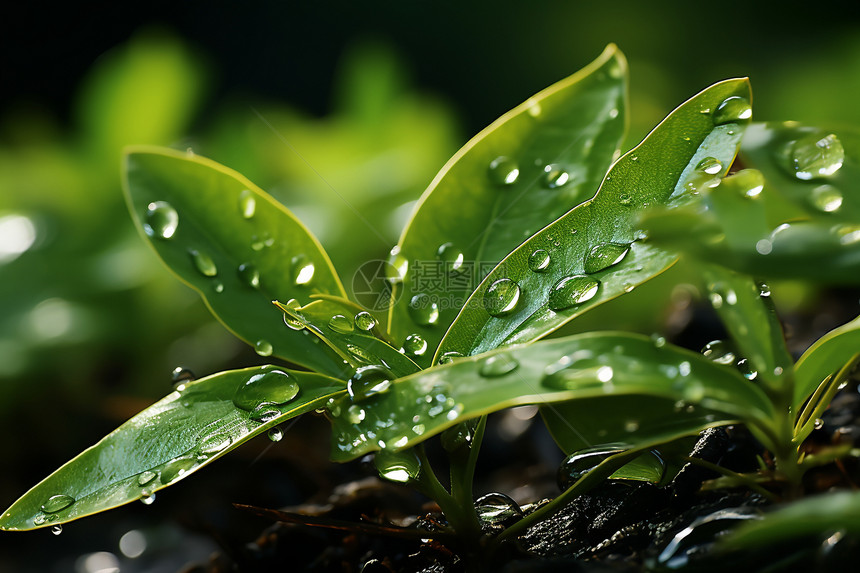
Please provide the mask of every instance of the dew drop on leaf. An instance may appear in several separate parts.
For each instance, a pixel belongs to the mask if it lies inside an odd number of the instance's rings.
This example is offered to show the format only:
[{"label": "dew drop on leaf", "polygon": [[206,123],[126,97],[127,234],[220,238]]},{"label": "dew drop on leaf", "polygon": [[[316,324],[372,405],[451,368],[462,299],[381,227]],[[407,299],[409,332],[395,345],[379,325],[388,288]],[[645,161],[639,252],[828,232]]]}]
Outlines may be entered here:
[{"label": "dew drop on leaf", "polygon": [[551,261],[549,253],[543,249],[537,249],[531,253],[528,259],[528,265],[530,270],[534,272],[542,272],[547,269]]},{"label": "dew drop on leaf", "polygon": [[491,283],[483,295],[483,304],[488,313],[493,316],[502,316],[511,312],[516,308],[520,297],[520,288],[518,284],[509,278],[501,278]]},{"label": "dew drop on leaf", "polygon": [[312,280],[315,272],[315,268],[313,262],[303,253],[292,258],[291,265],[291,275],[294,286],[304,286],[309,284]]},{"label": "dew drop on leaf", "polygon": [[250,219],[254,216],[256,208],[256,201],[253,192],[247,189],[243,189],[239,195],[239,211],[242,217],[246,219]]},{"label": "dew drop on leaf", "polygon": [[810,200],[814,208],[827,213],[838,211],[843,202],[843,195],[837,188],[831,185],[821,185],[813,189],[810,196]]},{"label": "dew drop on leaf", "polygon": [[486,358],[481,364],[479,370],[480,375],[484,377],[499,377],[504,376],[513,372],[519,367],[519,362],[507,353],[500,353]]},{"label": "dew drop on leaf", "polygon": [[56,536],[60,535],[63,531],[63,526],[58,524],[51,527],[51,533]]},{"label": "dew drop on leaf", "polygon": [[176,366],[178,367],[174,368],[171,374],[171,381],[174,386],[180,385],[187,382],[194,381],[196,378],[195,374],[189,369],[181,366]]},{"label": "dew drop on leaf", "polygon": [[148,204],[146,210],[143,228],[146,234],[151,237],[155,237],[161,239],[171,239],[174,235],[178,227],[179,221],[179,217],[177,211],[167,201],[156,201]]},{"label": "dew drop on leaf", "polygon": [[350,423],[357,424],[363,421],[366,417],[366,413],[364,409],[357,405],[351,405],[346,412],[346,417]]},{"label": "dew drop on leaf", "polygon": [[354,401],[361,401],[373,395],[379,394],[388,390],[395,377],[391,370],[381,365],[370,365],[357,368],[355,372],[347,383],[347,391]]},{"label": "dew drop on leaf", "polygon": [[418,334],[413,333],[407,336],[403,344],[403,350],[408,354],[414,356],[421,356],[425,354],[428,347],[428,344],[426,340]]},{"label": "dew drop on leaf", "polygon": [[519,167],[516,161],[505,156],[500,156],[493,160],[489,165],[489,176],[492,182],[498,185],[505,186],[510,185],[516,182],[520,173]]},{"label": "dew drop on leaf", "polygon": [[401,252],[399,246],[395,246],[391,250],[385,270],[386,278],[390,283],[394,284],[402,282],[405,278],[409,269],[409,260]]},{"label": "dew drop on leaf", "polygon": [[544,173],[541,178],[541,182],[543,186],[549,189],[554,189],[559,188],[567,184],[570,179],[570,174],[559,165],[555,164],[550,164],[544,167]]},{"label": "dew drop on leaf", "polygon": [[359,330],[364,331],[370,331],[377,326],[377,321],[373,315],[366,311],[361,311],[355,315],[354,320],[355,325]]},{"label": "dew drop on leaf", "polygon": [[[285,312],[283,318],[286,325],[293,330],[303,330],[306,326],[305,322]],[[297,310],[301,307],[301,303],[296,299],[291,299],[287,302],[283,306],[291,310]]]},{"label": "dew drop on leaf", "polygon": [[189,252],[193,263],[198,272],[204,276],[209,277],[213,277],[217,275],[217,267],[210,256],[197,250],[190,250]]},{"label": "dew drop on leaf", "polygon": [[374,463],[381,477],[390,481],[401,483],[406,483],[417,478],[420,472],[420,462],[415,454],[410,450],[401,452],[379,451],[374,458]]},{"label": "dew drop on leaf", "polygon": [[711,175],[715,175],[721,172],[723,168],[722,163],[717,159],[713,157],[704,157],[696,166],[696,170]]},{"label": "dew drop on leaf", "polygon": [[831,176],[841,168],[844,160],[844,149],[839,139],[833,134],[824,135],[813,133],[791,143],[789,149],[789,165],[795,177],[802,180],[808,180],[816,178],[825,178]]},{"label": "dew drop on leaf", "polygon": [[757,371],[753,368],[748,359],[744,358],[737,362],[736,366],[739,371],[746,379],[751,381],[756,379],[758,374]]},{"label": "dew drop on leaf", "polygon": [[213,288],[214,292],[218,293],[222,293],[224,290],[224,284],[219,281],[215,281],[217,282],[213,283]]},{"label": "dew drop on leaf", "polygon": [[713,120],[715,125],[723,125],[729,123],[746,123],[752,118],[752,109],[749,100],[740,96],[731,96],[718,105],[713,114]]},{"label": "dew drop on leaf", "polygon": [[199,442],[197,450],[199,454],[210,455],[217,453],[225,449],[232,443],[232,439],[230,435],[225,433],[219,433],[207,437]]},{"label": "dew drop on leaf", "polygon": [[735,363],[736,355],[727,342],[720,340],[715,340],[706,344],[701,351],[704,356],[713,362],[726,365]]},{"label": "dew drop on leaf", "polygon": [[565,490],[609,457],[622,452],[629,448],[624,445],[608,445],[580,450],[571,454],[564,459],[559,467],[557,476],[560,489]]},{"label": "dew drop on leaf", "polygon": [[328,325],[332,331],[342,334],[348,334],[354,331],[352,320],[345,315],[337,314],[330,318]]},{"label": "dew drop on leaf", "polygon": [[157,478],[158,474],[155,472],[147,470],[138,475],[138,485],[142,487],[150,483]]},{"label": "dew drop on leaf", "polygon": [[448,364],[452,363],[455,360],[464,357],[462,353],[455,351],[450,351],[442,354],[439,359],[438,363],[441,365]]},{"label": "dew drop on leaf", "polygon": [[151,505],[155,502],[156,497],[155,493],[150,493],[147,495],[143,495],[140,499],[141,502],[145,505]]},{"label": "dew drop on leaf", "polygon": [[569,308],[586,302],[595,296],[599,288],[599,281],[586,275],[573,275],[561,279],[552,287],[549,294],[548,305],[551,310],[557,311]]},{"label": "dew drop on leaf", "polygon": [[274,427],[268,430],[267,435],[268,439],[272,442],[279,442],[283,437],[283,431],[278,427]]},{"label": "dew drop on leaf", "polygon": [[49,514],[56,513],[71,506],[76,501],[73,497],[63,494],[59,494],[49,497],[41,506],[41,510],[45,513]]},{"label": "dew drop on leaf", "polygon": [[250,263],[244,263],[239,265],[237,272],[240,279],[244,284],[252,288],[259,288],[260,284],[260,273],[254,265]]},{"label": "dew drop on leaf", "polygon": [[299,386],[291,376],[282,370],[268,370],[268,371],[252,375],[245,383],[239,386],[233,397],[233,402],[235,406],[243,410],[251,412],[259,411],[268,406],[274,405],[276,406],[288,403],[299,394]]},{"label": "dew drop on leaf", "polygon": [[196,459],[189,457],[181,457],[168,462],[161,471],[161,478],[163,483],[168,484],[188,473],[188,471],[196,465]]},{"label": "dew drop on leaf", "polygon": [[439,316],[439,308],[437,303],[428,294],[420,293],[415,295],[410,299],[409,306],[409,312],[412,319],[415,323],[424,326],[429,326],[434,325],[438,322]]},{"label": "dew drop on leaf", "polygon": [[585,271],[590,274],[598,272],[615,265],[621,262],[630,250],[630,244],[624,244],[607,242],[599,244],[592,248],[587,255],[584,262]]},{"label": "dew drop on leaf", "polygon": [[263,356],[271,356],[273,352],[273,347],[271,343],[264,339],[261,339],[255,342],[255,350],[258,355]]},{"label": "dew drop on leaf", "polygon": [[437,258],[443,265],[443,270],[449,273],[457,273],[463,270],[464,258],[465,256],[462,250],[458,248],[451,242],[446,242],[438,247],[436,254]]}]

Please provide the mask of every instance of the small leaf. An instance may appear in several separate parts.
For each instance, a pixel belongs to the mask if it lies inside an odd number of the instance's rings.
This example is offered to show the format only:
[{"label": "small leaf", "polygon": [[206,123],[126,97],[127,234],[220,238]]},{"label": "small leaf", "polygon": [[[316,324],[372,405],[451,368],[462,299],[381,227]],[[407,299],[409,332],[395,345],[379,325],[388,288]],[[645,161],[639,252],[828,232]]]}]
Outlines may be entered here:
[{"label": "small leaf", "polygon": [[795,365],[795,387],[793,403],[795,413],[799,412],[804,403],[825,379],[839,370],[860,350],[860,316],[850,322],[831,331],[817,340],[800,358]]},{"label": "small leaf", "polygon": [[394,286],[389,329],[394,341],[401,344],[409,334],[417,333],[429,344],[429,351],[415,361],[427,367],[440,340],[475,285],[514,247],[551,221],[594,194],[619,147],[626,127],[626,61],[616,47],[610,45],[593,64],[539,93],[506,114],[473,138],[444,166],[421,199],[396,248],[395,266],[401,283]]},{"label": "small leaf", "polygon": [[[190,383],[135,416],[99,442],[60,468],[16,501],[0,518],[0,530],[23,530],[56,525],[150,496],[192,473],[257,435],[293,417],[322,406],[329,398],[345,391],[343,382],[318,374],[289,371],[270,366],[265,366],[219,373]],[[63,496],[64,503],[53,503],[57,496]]]},{"label": "small leaf", "polygon": [[[593,427],[581,425],[579,419],[563,416],[579,435],[589,434],[583,443],[601,443],[600,428],[625,433],[625,442],[634,445],[652,420],[660,429],[658,442],[697,432],[703,427],[742,420],[767,433],[772,424],[773,408],[764,393],[733,369],[709,361],[696,353],[673,347],[657,347],[649,338],[632,334],[598,332],[499,350],[480,356],[461,358],[445,366],[435,367],[392,382],[385,390],[356,400],[344,395],[331,409],[333,417],[333,457],[338,460],[351,459],[376,449],[402,449],[420,442],[457,423],[495,411],[522,404],[551,404],[563,413],[565,407],[589,406],[600,423]],[[662,398],[667,405],[682,401],[710,411],[714,418],[694,418],[678,423],[661,411],[657,419],[645,408],[634,409],[633,404],[642,404],[642,396],[650,403]],[[654,441],[655,431],[642,438]],[[616,410],[615,399],[623,406]],[[631,429],[631,421],[640,426]]]},{"label": "small leaf", "polygon": [[[503,260],[486,278],[471,296],[441,343],[437,356],[445,353],[478,354],[499,346],[532,341],[546,335],[588,309],[618,296],[662,272],[676,260],[676,255],[637,239],[636,216],[645,207],[684,200],[688,183],[718,176],[726,171],[734,158],[743,129],[741,125],[734,123],[716,125],[710,112],[730,98],[750,98],[747,80],[728,80],[710,87],[675,110],[639,145],[614,164],[594,198],[578,206],[527,240]],[[499,281],[509,281],[518,286],[519,301],[506,313],[493,313],[486,301]],[[530,258],[539,251],[548,252],[550,261],[546,268],[535,272],[529,264]]]},{"label": "small leaf", "polygon": [[288,210],[239,174],[207,159],[166,149],[144,147],[130,149],[125,161],[126,198],[138,227],[165,263],[182,280],[200,293],[215,316],[229,329],[252,346],[264,341],[265,352],[311,369],[338,376],[343,374],[340,361],[323,345],[302,333],[287,328],[271,304],[272,299],[309,301],[312,294],[321,293],[343,296],[343,288],[325,252],[313,236]]}]

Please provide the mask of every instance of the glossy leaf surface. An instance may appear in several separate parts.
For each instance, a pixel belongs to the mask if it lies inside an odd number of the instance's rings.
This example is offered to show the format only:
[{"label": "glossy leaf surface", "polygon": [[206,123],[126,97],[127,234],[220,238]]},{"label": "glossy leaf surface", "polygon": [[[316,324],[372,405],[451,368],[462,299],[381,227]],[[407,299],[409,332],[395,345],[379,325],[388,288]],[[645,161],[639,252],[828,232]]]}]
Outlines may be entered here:
[{"label": "glossy leaf surface", "polygon": [[852,359],[854,355],[860,352],[860,317],[831,331],[816,341],[800,358],[795,365],[795,388],[793,404],[796,412],[823,381],[829,376],[835,373]]},{"label": "glossy leaf surface", "polygon": [[[661,398],[672,404],[680,400],[721,414],[724,420],[744,420],[765,427],[774,413],[764,393],[731,368],[711,363],[695,353],[675,348],[658,347],[647,337],[629,334],[601,332],[545,341],[537,344],[497,350],[482,356],[456,359],[451,364],[435,367],[395,381],[378,392],[358,400],[345,396],[330,405],[334,425],[333,457],[341,461],[381,448],[401,449],[419,442],[459,422],[516,405],[557,403],[575,399],[584,403],[599,399],[601,426],[580,429],[597,434],[600,428],[627,429],[634,403],[641,404],[641,396]],[[717,419],[702,418],[662,434],[672,437],[697,431],[702,424],[718,423]],[[638,422],[650,414],[643,409],[635,413]],[[623,408],[614,409],[614,399],[618,399]],[[578,430],[579,422],[571,418],[570,424]]]},{"label": "glossy leaf surface", "polygon": [[[409,334],[417,334],[428,341],[430,351],[416,361],[423,366],[428,366],[439,341],[474,287],[494,265],[530,235],[595,193],[621,143],[626,125],[626,62],[615,46],[609,46],[597,60],[579,72],[542,91],[504,115],[472,139],[444,166],[423,196],[399,242],[394,263],[402,275],[402,283],[396,286],[390,315],[390,331],[395,343],[400,345]],[[428,304],[437,304],[438,316],[431,322],[425,318]]]},{"label": "glossy leaf surface", "polygon": [[[614,164],[594,198],[578,206],[530,238],[504,259],[476,289],[444,338],[438,354],[455,351],[464,354],[477,354],[499,346],[531,341],[544,336],[590,308],[620,295],[663,271],[676,260],[676,256],[637,238],[636,215],[645,207],[683,201],[690,192],[690,185],[725,173],[734,158],[743,129],[741,123],[720,123],[715,111],[726,101],[750,100],[748,81],[737,79],[715,84],[686,102],[671,114],[639,145]],[[517,286],[518,300],[500,313],[492,306],[494,290],[499,281],[507,281]],[[535,271],[529,260],[538,252],[548,253],[548,264]]]},{"label": "glossy leaf surface", "polygon": [[135,223],[168,267],[190,286],[200,293],[215,316],[236,335],[264,352],[327,374],[342,375],[341,362],[323,345],[314,338],[286,327],[270,301],[296,299],[306,304],[314,293],[343,295],[342,285],[320,244],[289,211],[241,175],[208,159],[160,148],[132,148],[125,161],[126,194]]},{"label": "glossy leaf surface", "polygon": [[219,373],[190,383],[135,416],[99,442],[63,466],[20,498],[0,517],[0,528],[7,530],[22,530],[59,524],[150,496],[190,474],[253,437],[286,420],[321,406],[330,396],[345,392],[343,382],[318,374],[289,371],[270,366],[265,366]]}]

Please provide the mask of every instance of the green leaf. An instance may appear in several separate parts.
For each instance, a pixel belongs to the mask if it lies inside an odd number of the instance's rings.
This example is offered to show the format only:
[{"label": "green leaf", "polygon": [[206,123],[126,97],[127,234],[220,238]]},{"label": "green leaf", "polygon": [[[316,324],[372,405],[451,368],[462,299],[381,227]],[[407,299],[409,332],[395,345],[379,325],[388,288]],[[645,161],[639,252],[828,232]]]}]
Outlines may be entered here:
[{"label": "green leaf", "polygon": [[860,531],[860,520],[856,519],[860,511],[860,492],[836,492],[817,495],[791,503],[766,515],[762,520],[746,522],[720,541],[720,548],[727,550],[755,549],[777,543],[782,544],[806,538],[818,545],[823,541],[822,534],[831,535],[839,531],[844,535],[857,535]]},{"label": "green leaf", "polygon": [[[636,215],[645,207],[683,200],[689,183],[725,172],[734,158],[743,129],[737,122],[714,125],[726,119],[714,110],[725,109],[724,102],[749,101],[750,95],[747,80],[737,79],[722,82],[708,88],[675,110],[639,145],[614,164],[594,198],[578,206],[527,240],[503,260],[484,280],[472,295],[444,338],[436,356],[447,353],[478,354],[498,346],[531,341],[546,335],[588,309],[621,295],[663,271],[676,260],[676,256],[639,239],[636,226]],[[550,261],[544,266],[535,266],[535,256],[547,253]]]},{"label": "green leaf", "polygon": [[595,193],[619,147],[626,127],[626,61],[616,47],[610,45],[596,61],[577,73],[539,93],[507,113],[472,139],[443,167],[421,199],[394,252],[393,262],[403,283],[394,287],[389,328],[394,341],[400,345],[407,335],[417,333],[428,342],[430,351],[416,361],[426,367],[443,334],[476,284],[497,263],[527,237]]},{"label": "green leaf", "polygon": [[0,519],[0,530],[23,530],[63,523],[147,497],[182,479],[253,437],[291,418],[321,406],[331,397],[345,392],[343,382],[318,374],[288,371],[271,366],[265,366],[219,373],[187,384],[132,418],[99,442],[63,466],[29,491],[11,506]]},{"label": "green leaf", "polygon": [[[391,346],[385,339],[385,333],[381,331],[375,317],[351,301],[328,296],[323,299],[317,299],[304,307],[276,302],[288,318],[288,325],[295,329],[306,328],[336,352],[344,362],[348,363],[353,369],[371,365],[382,365],[391,370],[395,377],[403,376],[418,371],[419,367],[408,357]],[[426,353],[426,342],[414,348],[418,351]]]},{"label": "green leaf", "polygon": [[[395,381],[360,400],[344,397],[332,407],[333,423],[333,457],[338,460],[351,459],[373,450],[384,448],[399,450],[420,442],[459,422],[509,407],[526,404],[554,404],[556,408],[600,399],[600,427],[584,427],[575,418],[568,421],[581,433],[594,432],[594,439],[586,439],[586,443],[602,439],[598,432],[601,427],[625,432],[631,419],[641,424],[651,415],[646,409],[634,410],[631,404],[641,403],[641,397],[661,398],[672,404],[679,400],[718,413],[726,423],[743,420],[766,432],[773,414],[772,406],[762,391],[731,368],[710,362],[697,353],[677,348],[659,347],[647,337],[632,334],[599,332],[545,341],[537,344],[497,350],[485,355],[454,360],[451,364],[435,367]],[[697,419],[695,424],[676,426],[661,435],[661,440],[697,432],[702,426]],[[638,432],[627,432],[624,440],[607,440],[631,442],[639,436]],[[610,401],[613,397],[625,406],[617,410]],[[704,422],[715,426],[720,420],[716,417]],[[657,422],[672,424],[670,415]],[[563,405],[556,403],[577,400]]]},{"label": "green leaf", "polygon": [[343,287],[321,245],[289,211],[238,173],[207,159],[166,149],[139,147],[129,149],[125,164],[126,197],[136,224],[165,263],[183,281],[200,293],[213,313],[228,329],[266,355],[270,354],[317,371],[338,376],[343,374],[341,361],[314,338],[286,327],[270,301],[296,299],[303,303],[309,302],[311,295],[320,293],[344,296]]},{"label": "green leaf", "polygon": [[795,387],[793,403],[795,412],[799,412],[800,408],[821,383],[829,376],[835,373],[852,359],[854,355],[860,352],[860,316],[852,321],[831,331],[817,340],[800,358],[795,365]]}]

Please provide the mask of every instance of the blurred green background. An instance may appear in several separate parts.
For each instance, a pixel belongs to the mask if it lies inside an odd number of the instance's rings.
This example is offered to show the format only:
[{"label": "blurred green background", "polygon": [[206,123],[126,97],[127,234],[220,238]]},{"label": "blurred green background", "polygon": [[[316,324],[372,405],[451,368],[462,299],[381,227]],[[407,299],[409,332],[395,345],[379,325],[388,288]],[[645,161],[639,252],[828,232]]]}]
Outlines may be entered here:
[{"label": "blurred green background", "polygon": [[[860,19],[853,4],[723,2],[705,5],[674,0],[599,2],[325,2],[174,3],[162,2],[49,6],[31,3],[0,34],[3,88],[0,92],[0,429],[4,470],[0,475],[0,505],[7,506],[34,483],[129,416],[170,390],[170,371],[179,364],[201,374],[262,361],[211,319],[196,295],[173,278],[135,232],[122,199],[119,174],[121,149],[127,144],[150,143],[190,149],[237,169],[290,207],[322,239],[347,285],[360,262],[383,256],[394,243],[414,201],[451,154],[470,137],[508,109],[593,60],[608,42],[616,42],[629,58],[631,75],[631,147],[675,106],[715,80],[748,75],[753,83],[755,120],[790,119],[831,124],[860,124]],[[384,240],[369,232],[363,219],[370,221]],[[656,318],[640,319],[648,329]]]}]

